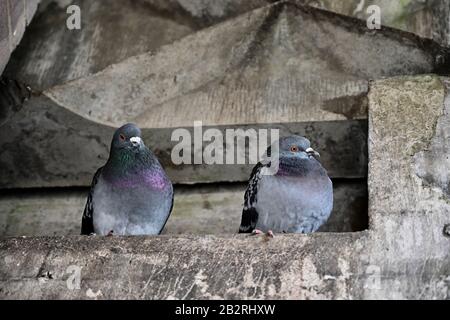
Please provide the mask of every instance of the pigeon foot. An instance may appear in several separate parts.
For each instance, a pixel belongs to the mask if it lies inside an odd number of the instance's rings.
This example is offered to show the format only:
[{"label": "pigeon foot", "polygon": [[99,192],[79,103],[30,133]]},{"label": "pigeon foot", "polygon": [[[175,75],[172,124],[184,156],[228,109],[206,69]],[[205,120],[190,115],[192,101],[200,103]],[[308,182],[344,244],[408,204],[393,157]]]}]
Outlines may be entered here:
[{"label": "pigeon foot", "polygon": [[254,229],[250,235],[252,236],[259,235],[263,235],[264,233],[262,231],[258,229]]},{"label": "pigeon foot", "polygon": [[264,235],[269,238],[274,238],[274,234],[272,230],[270,230],[266,233],[265,233],[262,231],[258,229],[254,229],[256,230],[253,230],[251,234],[250,234],[251,236]]}]

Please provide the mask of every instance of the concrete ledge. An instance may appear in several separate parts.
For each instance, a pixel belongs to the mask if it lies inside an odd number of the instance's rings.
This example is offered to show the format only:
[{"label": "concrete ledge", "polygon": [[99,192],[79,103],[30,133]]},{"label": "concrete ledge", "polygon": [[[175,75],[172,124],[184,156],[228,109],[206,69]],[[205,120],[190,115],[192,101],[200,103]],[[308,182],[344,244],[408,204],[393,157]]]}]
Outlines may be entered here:
[{"label": "concrete ledge", "polygon": [[[216,237],[212,236],[198,237],[191,236],[142,238],[95,238],[79,237],[12,239],[0,242],[0,258],[2,262],[0,268],[1,294],[2,298],[55,299],[75,298],[80,299],[94,298],[109,299],[239,299],[254,298],[258,299],[305,298],[351,298],[353,294],[346,291],[351,283],[359,282],[362,286],[364,275],[348,274],[354,257],[363,249],[364,234],[337,234],[330,236],[319,235],[311,236],[280,236],[268,242],[265,238],[242,236]],[[81,290],[70,290],[67,286],[67,280],[71,274],[68,270],[71,265],[81,267]]]},{"label": "concrete ledge", "polygon": [[[0,296],[4,299],[354,299],[391,298],[410,299],[414,298],[433,299],[448,299],[448,277],[450,267],[438,259],[431,257],[417,260],[401,258],[394,260],[388,258],[380,265],[370,264],[371,257],[390,250],[381,246],[376,253],[370,243],[377,241],[373,233],[368,231],[354,234],[317,234],[309,236],[295,235],[279,235],[273,239],[244,236],[189,236],[142,238],[97,238],[75,237],[10,239],[0,242]],[[80,270],[80,288],[73,287],[74,270]]]},{"label": "concrete ledge", "polygon": [[[0,298],[57,299],[69,298],[90,299],[128,299],[132,298],[153,299],[227,299],[242,298],[271,299],[393,299],[450,299],[450,203],[447,192],[442,186],[448,185],[450,162],[445,157],[450,151],[446,140],[450,131],[447,123],[450,119],[450,80],[428,75],[400,77],[372,82],[369,97],[369,211],[370,223],[369,230],[357,233],[319,233],[311,235],[280,235],[269,241],[264,237],[232,236],[165,236],[145,238],[57,237],[7,239],[0,242]],[[79,290],[67,284],[67,280],[81,267]],[[443,170],[437,172],[432,170],[438,166]]]}]

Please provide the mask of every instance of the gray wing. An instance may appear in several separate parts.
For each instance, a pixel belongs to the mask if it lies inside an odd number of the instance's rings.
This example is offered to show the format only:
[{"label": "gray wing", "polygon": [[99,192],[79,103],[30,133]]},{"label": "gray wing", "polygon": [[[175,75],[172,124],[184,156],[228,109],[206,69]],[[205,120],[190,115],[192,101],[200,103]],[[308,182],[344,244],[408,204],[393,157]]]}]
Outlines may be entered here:
[{"label": "gray wing", "polygon": [[102,167],[97,170],[97,171],[94,176],[91,184],[91,188],[87,198],[87,201],[82,218],[81,235],[90,235],[94,233],[93,218],[94,211],[93,204],[93,195],[95,187],[98,181],[98,179],[102,171],[103,167]]},{"label": "gray wing", "polygon": [[174,204],[174,192],[173,190],[172,196],[172,200],[171,205],[168,216],[167,217],[159,233],[160,235],[163,230],[172,212]]},{"label": "gray wing", "polygon": [[262,168],[266,166],[270,166],[270,163],[266,165],[259,163],[253,168],[249,181],[249,182],[244,198],[244,206],[242,214],[241,224],[239,229],[239,233],[251,233],[255,229],[258,219],[258,213],[255,208],[255,206],[257,199],[258,184],[261,177],[260,173]]}]

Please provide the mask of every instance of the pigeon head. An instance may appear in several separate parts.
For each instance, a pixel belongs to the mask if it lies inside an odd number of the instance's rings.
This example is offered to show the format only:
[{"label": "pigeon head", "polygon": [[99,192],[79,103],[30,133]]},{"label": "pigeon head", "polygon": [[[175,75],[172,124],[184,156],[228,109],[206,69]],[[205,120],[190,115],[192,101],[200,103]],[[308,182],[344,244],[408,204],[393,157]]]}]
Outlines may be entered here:
[{"label": "pigeon head", "polygon": [[294,136],[283,137],[279,141],[279,153],[280,159],[310,159],[314,157],[320,157],[320,154],[310,147],[311,145],[309,140],[301,136],[294,135]]},{"label": "pigeon head", "polygon": [[[321,155],[313,149],[312,150],[309,140],[301,136],[294,135],[294,136],[283,137],[278,142],[279,155],[278,159],[279,166],[278,175],[290,175],[297,176],[306,174],[311,168],[316,166],[320,163],[315,159]],[[272,147],[270,151],[274,148]]]},{"label": "pigeon head", "polygon": [[134,153],[138,153],[144,149],[145,145],[141,137],[141,131],[135,124],[129,123],[116,130],[113,137],[111,147],[111,153],[117,152]]},{"label": "pigeon head", "polygon": [[104,176],[111,177],[117,177],[151,166],[155,161],[154,155],[145,145],[141,137],[141,131],[135,124],[129,123],[116,130],[113,137],[111,145],[110,155],[104,170]]}]

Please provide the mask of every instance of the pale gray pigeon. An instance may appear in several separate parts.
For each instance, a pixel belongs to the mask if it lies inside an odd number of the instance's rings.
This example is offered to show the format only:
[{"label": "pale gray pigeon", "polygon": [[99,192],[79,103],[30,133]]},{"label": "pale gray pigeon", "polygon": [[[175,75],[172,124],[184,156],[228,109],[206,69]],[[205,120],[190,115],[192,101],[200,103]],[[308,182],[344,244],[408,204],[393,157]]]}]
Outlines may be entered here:
[{"label": "pale gray pigeon", "polygon": [[[245,195],[241,224],[239,229],[239,233],[266,233],[270,235],[274,233],[311,233],[317,231],[329,218],[333,205],[333,190],[332,183],[325,170],[316,158],[320,155],[311,148],[309,139],[299,136],[288,136],[280,139],[278,147],[279,151],[279,168],[275,175],[265,174],[265,168],[269,167],[270,163],[265,164],[259,163],[253,169]],[[267,151],[267,156],[271,157],[271,146]]]},{"label": "pale gray pigeon", "polygon": [[141,137],[141,130],[135,124],[126,124],[114,133],[109,158],[106,164],[97,171],[94,177],[83,216],[81,234],[86,235],[94,234],[101,235],[159,235],[166,223],[173,207],[173,186],[155,155],[145,145]]}]

